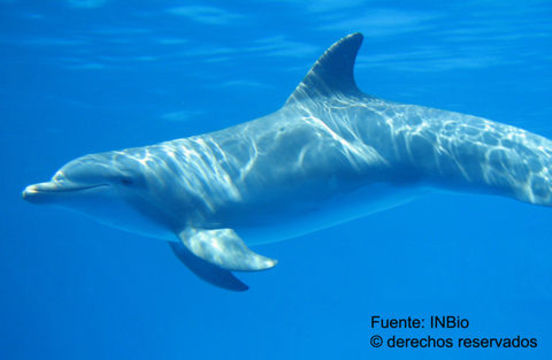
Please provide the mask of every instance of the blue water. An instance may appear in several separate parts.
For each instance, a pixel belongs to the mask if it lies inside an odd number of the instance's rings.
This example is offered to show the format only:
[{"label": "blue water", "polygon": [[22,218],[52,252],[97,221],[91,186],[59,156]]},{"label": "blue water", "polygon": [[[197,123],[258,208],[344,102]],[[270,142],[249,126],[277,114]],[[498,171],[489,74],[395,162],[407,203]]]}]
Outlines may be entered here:
[{"label": "blue water", "polygon": [[[294,240],[257,247],[256,251],[280,261],[276,269],[238,275],[252,288],[243,294],[223,291],[197,279],[176,259],[165,243],[111,229],[69,212],[27,204],[19,198],[23,186],[48,179],[65,162],[83,154],[149,144],[206,132],[249,120],[278,109],[321,53],[332,43],[348,33],[359,31],[366,35],[356,66],[357,83],[366,93],[401,102],[431,106],[481,116],[552,137],[552,4],[548,1],[303,1],[225,1],[199,2],[96,0],[40,1],[0,0],[0,147],[2,215],[0,219],[0,359],[456,359],[552,359],[552,210],[501,198],[473,195],[431,194],[407,205]],[[373,335],[408,337],[536,337],[537,349],[373,349],[369,341]],[[371,329],[370,316],[427,318],[447,314],[463,316],[471,321],[468,329]]]}]

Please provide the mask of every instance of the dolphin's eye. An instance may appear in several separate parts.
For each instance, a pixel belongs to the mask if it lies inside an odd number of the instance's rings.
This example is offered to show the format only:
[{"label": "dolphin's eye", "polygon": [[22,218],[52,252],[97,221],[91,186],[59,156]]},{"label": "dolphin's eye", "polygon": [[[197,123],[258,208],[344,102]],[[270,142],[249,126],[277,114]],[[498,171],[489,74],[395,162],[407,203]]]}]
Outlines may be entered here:
[{"label": "dolphin's eye", "polygon": [[124,178],[120,178],[120,182],[122,185],[126,185],[126,186],[134,184],[133,183],[133,182],[131,178],[127,177],[122,177]]}]

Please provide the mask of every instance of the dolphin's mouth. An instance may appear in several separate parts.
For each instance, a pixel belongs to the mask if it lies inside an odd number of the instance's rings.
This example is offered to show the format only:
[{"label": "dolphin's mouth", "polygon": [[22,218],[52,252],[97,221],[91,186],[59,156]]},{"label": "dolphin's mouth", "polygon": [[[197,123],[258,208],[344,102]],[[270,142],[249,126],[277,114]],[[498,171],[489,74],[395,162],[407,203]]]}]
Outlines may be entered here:
[{"label": "dolphin's mouth", "polygon": [[59,194],[81,192],[98,188],[103,187],[109,186],[109,184],[80,185],[74,184],[61,184],[52,180],[51,182],[40,183],[28,186],[23,190],[22,195],[23,199],[27,200],[31,202],[38,202]]}]

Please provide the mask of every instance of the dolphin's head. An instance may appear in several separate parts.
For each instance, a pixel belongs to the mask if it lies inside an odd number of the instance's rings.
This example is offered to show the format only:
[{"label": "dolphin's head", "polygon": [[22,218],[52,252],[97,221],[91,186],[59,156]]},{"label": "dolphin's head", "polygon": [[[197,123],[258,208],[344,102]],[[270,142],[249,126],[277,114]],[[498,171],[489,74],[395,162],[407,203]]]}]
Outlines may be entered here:
[{"label": "dolphin's head", "polygon": [[71,209],[86,214],[104,223],[133,232],[150,233],[150,230],[144,230],[144,224],[149,229],[154,222],[158,226],[153,214],[151,192],[147,189],[152,187],[148,182],[148,169],[139,159],[120,152],[108,152],[104,153],[87,155],[69,162],[56,172],[50,181],[27,186],[22,193],[23,199],[36,204],[49,204]]},{"label": "dolphin's head", "polygon": [[143,180],[143,175],[133,167],[128,166],[124,168],[112,153],[103,153],[84,156],[71,161],[58,170],[50,181],[27,186],[23,192],[23,198],[33,203],[44,204],[52,204],[71,207],[72,203],[84,201],[89,198],[95,198],[107,196],[111,197],[115,194],[120,194],[130,191]]}]

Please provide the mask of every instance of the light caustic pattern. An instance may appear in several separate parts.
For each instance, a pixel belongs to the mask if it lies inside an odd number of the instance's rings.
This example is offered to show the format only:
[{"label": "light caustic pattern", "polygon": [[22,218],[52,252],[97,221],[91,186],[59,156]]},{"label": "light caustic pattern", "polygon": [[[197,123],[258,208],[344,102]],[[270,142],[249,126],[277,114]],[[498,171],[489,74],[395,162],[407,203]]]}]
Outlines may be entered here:
[{"label": "light caustic pattern", "polygon": [[429,178],[434,177],[436,182],[440,184],[448,183],[453,186],[463,186],[474,187],[482,191],[510,196],[533,204],[550,205],[552,190],[551,174],[552,143],[545,138],[511,126],[497,123],[481,118],[415,106],[399,105],[397,110],[405,114],[408,129],[396,129],[404,133],[407,153],[411,161],[419,166]]},{"label": "light caustic pattern", "polygon": [[[214,170],[219,183],[233,194],[240,194],[240,184],[256,181],[270,183],[267,177],[312,181],[317,177],[337,181],[354,178],[360,186],[379,181],[420,182],[439,187],[505,195],[533,204],[548,205],[552,202],[552,144],[548,139],[515,127],[472,116],[418,106],[393,103],[369,97],[356,98],[335,96],[325,101],[315,99],[289,106],[259,122],[243,124],[238,138],[227,138],[225,131],[206,136],[210,146],[199,148],[206,154],[212,153],[210,165],[224,163],[206,172],[212,176]],[[400,178],[394,180],[389,178],[390,173]]]},{"label": "light caustic pattern", "polygon": [[[372,114],[359,121],[375,122],[374,127],[369,127],[372,133],[364,137],[365,141],[371,144],[396,166],[402,166],[418,173],[422,181],[439,186],[450,188],[467,189],[510,196],[534,204],[549,205],[551,201],[552,187],[551,161],[552,157],[552,143],[547,139],[518,128],[467,115],[418,106],[389,103],[378,100],[373,100],[366,104],[364,112]],[[381,143],[377,136],[388,136],[386,145]]]},{"label": "light caustic pattern", "polygon": [[552,194],[550,169],[552,154],[552,143],[545,138],[514,127],[467,115],[417,106],[393,103],[366,96],[356,97],[334,95],[325,99],[313,98],[290,104],[273,114],[229,129],[151,146],[83,157],[105,163],[106,157],[110,157],[109,166],[120,173],[141,177],[153,196],[170,198],[183,209],[172,209],[178,213],[204,213],[203,217],[228,207],[269,201],[287,196],[298,201],[314,201],[335,195],[332,191],[345,191],[380,182],[393,182],[406,186],[414,186],[419,183],[456,190],[466,190],[510,196],[533,204],[550,205]]},{"label": "light caustic pattern", "polygon": [[467,189],[510,196],[529,203],[547,205],[551,204],[552,186],[552,141],[521,129],[477,117],[418,106],[393,103],[371,98],[367,98],[363,101],[344,98],[337,101],[330,107],[327,102],[323,111],[326,112],[329,126],[350,137],[355,144],[361,143],[370,147],[383,158],[383,162],[391,165],[395,170],[400,169],[411,172],[414,181],[417,176],[420,181],[434,185],[455,189]]}]

